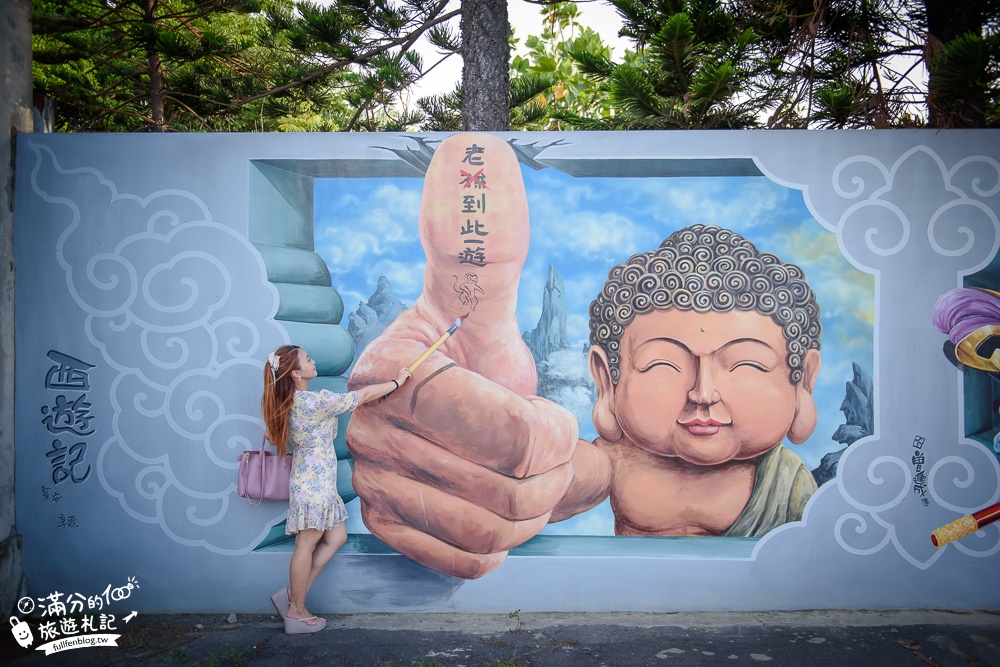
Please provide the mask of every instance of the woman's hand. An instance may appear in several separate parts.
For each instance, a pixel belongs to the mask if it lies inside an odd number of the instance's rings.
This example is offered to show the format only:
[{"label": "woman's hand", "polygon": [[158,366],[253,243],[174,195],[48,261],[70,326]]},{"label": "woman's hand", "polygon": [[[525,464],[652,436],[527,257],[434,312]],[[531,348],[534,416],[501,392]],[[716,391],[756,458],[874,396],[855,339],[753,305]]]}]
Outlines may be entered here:
[{"label": "woman's hand", "polygon": [[400,387],[411,377],[411,373],[409,369],[404,367],[397,374],[395,380],[398,386]]}]

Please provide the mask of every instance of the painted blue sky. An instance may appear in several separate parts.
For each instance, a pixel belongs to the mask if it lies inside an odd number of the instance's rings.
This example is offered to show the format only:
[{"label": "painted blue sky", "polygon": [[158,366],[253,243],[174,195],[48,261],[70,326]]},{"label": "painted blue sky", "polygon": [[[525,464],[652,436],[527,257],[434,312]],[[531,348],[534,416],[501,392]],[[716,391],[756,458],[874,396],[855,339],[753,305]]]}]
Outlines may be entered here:
[{"label": "painted blue sky", "polygon": [[[816,467],[825,453],[841,449],[831,436],[844,419],[839,409],[854,361],[871,374],[873,364],[874,278],[853,268],[840,253],[835,236],[816,221],[806,207],[801,193],[758,177],[649,178],[577,178],[552,169],[537,171],[522,166],[531,219],[531,244],[520,283],[517,315],[521,331],[533,329],[538,321],[548,266],[553,264],[563,275],[568,306],[567,331],[570,344],[579,350],[589,334],[587,310],[611,268],[637,252],[651,250],[673,231],[693,223],[714,224],[732,229],[754,242],[759,248],[802,266],[821,306],[822,337],[822,367],[815,391],[820,419],[811,440],[800,446],[789,445],[811,469]],[[387,276],[397,297],[409,306],[421,291],[425,260],[416,229],[423,180],[414,178],[372,179],[317,179],[315,189],[315,250],[325,259],[349,313],[373,293],[379,276]],[[610,510],[605,507],[545,530],[588,534],[612,534]],[[590,421],[581,416],[581,437],[595,437]]]}]

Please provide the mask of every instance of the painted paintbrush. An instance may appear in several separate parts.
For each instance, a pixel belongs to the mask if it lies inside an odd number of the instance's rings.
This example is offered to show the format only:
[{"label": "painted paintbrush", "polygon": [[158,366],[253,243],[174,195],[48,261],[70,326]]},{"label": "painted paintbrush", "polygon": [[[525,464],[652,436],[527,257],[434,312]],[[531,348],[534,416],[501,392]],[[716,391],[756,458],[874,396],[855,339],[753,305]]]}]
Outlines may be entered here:
[{"label": "painted paintbrush", "polygon": [[[470,313],[466,314],[456,319],[451,327],[447,330],[433,343],[412,362],[407,368],[412,374],[417,368],[447,340],[453,335],[462,324],[464,320],[468,317]],[[390,392],[380,398],[378,402],[380,403],[388,397],[392,392]]]},{"label": "painted paintbrush", "polygon": [[1000,503],[996,503],[972,514],[964,516],[951,523],[940,527],[931,532],[930,540],[935,547],[940,547],[973,533],[990,524],[1000,519]]},{"label": "painted paintbrush", "polygon": [[406,368],[412,373],[432,354],[447,340],[453,335],[462,324],[464,320],[468,317],[470,312],[456,319],[451,327],[446,331]]}]

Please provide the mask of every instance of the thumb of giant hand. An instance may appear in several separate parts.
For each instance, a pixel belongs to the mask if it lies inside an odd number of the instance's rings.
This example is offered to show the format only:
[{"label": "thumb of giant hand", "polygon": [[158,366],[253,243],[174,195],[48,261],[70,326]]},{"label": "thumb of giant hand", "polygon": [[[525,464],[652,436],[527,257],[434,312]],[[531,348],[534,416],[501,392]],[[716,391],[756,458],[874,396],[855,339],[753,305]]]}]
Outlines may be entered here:
[{"label": "thumb of giant hand", "polygon": [[503,139],[489,134],[463,133],[448,137],[440,144],[425,177],[420,214],[420,235],[427,259],[423,292],[416,307],[431,321],[450,322],[458,315],[469,314],[460,332],[448,344],[448,354],[456,363],[500,384],[522,396],[535,393],[536,380],[533,361],[520,336],[515,315],[518,286],[529,243],[529,225],[527,200],[518,160],[512,149]]}]

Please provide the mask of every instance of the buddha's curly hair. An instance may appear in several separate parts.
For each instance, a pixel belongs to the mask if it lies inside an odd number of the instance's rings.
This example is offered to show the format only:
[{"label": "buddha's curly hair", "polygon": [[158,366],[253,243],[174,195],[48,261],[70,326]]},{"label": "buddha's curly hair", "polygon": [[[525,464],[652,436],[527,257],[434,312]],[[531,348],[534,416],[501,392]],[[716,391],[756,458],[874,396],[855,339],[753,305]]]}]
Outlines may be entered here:
[{"label": "buddha's curly hair", "polygon": [[678,230],[663,241],[657,250],[632,255],[627,261],[612,268],[600,293],[590,306],[590,343],[604,349],[607,354],[612,382],[616,384],[620,377],[620,341],[625,329],[636,316],[656,310],[692,310],[698,312],[754,311],[771,318],[784,332],[791,383],[796,384],[802,380],[804,355],[810,350],[820,348],[821,324],[819,320],[820,308],[801,268],[794,264],[783,262],[773,254],[759,251],[754,244],[736,233],[719,227],[698,224]]}]

